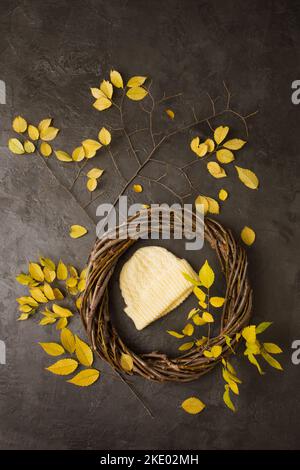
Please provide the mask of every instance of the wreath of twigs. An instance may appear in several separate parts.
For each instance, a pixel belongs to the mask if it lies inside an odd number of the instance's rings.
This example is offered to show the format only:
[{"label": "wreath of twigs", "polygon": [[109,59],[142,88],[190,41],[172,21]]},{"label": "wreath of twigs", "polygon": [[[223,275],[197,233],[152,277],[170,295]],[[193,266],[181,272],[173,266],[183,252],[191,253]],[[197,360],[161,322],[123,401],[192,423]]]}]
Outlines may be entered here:
[{"label": "wreath of twigs", "polygon": [[[122,238],[109,239],[107,236],[97,240],[89,258],[86,288],[84,293],[81,311],[81,317],[94,350],[118,373],[124,372],[121,363],[121,354],[129,354],[133,360],[133,366],[132,373],[147,379],[160,382],[170,381],[177,382],[187,382],[195,380],[215,367],[222,359],[232,353],[236,345],[236,336],[249,322],[252,309],[252,291],[248,278],[248,263],[245,251],[235,240],[230,230],[225,229],[222,225],[211,219],[205,218],[204,225],[204,238],[216,252],[226,281],[226,300],[223,307],[220,330],[217,336],[209,338],[205,345],[193,348],[179,357],[171,358],[160,352],[137,354],[124,343],[111,321],[109,309],[109,282],[120,257],[136,242],[138,238]],[[222,345],[222,355],[216,359],[205,357],[204,350],[215,345]],[[228,335],[232,339],[230,348],[226,343],[224,335]],[[150,221],[152,208],[146,211]],[[159,230],[163,228],[161,218],[159,224]],[[127,226],[135,216],[127,220]]]}]

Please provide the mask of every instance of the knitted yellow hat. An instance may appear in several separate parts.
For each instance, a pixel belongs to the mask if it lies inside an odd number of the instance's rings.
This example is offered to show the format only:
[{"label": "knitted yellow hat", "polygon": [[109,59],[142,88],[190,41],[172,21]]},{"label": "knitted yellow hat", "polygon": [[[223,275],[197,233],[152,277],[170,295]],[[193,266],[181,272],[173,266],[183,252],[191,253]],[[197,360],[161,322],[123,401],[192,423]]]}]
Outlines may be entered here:
[{"label": "knitted yellow hat", "polygon": [[130,259],[124,265],[120,274],[120,286],[122,295],[126,304],[125,312],[133,321],[137,329],[141,330],[154,321],[168,313],[181,304],[191,293],[193,289],[193,285],[183,277],[182,272],[184,272],[196,280],[199,278],[190,265],[186,260],[178,258],[166,249],[161,247],[152,246],[138,249]]}]

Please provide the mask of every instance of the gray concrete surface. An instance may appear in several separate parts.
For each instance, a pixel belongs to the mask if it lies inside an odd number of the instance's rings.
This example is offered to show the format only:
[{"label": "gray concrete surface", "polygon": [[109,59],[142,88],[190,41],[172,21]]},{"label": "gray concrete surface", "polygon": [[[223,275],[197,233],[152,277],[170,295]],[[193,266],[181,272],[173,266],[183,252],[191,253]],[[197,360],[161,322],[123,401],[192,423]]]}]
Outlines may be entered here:
[{"label": "gray concrete surface", "polygon": [[[0,365],[0,448],[5,449],[244,449],[299,449],[299,405],[300,368],[291,363],[291,342],[300,337],[299,297],[299,193],[299,122],[300,108],[291,103],[291,82],[299,77],[300,11],[296,1],[138,1],[36,1],[2,0],[0,18],[0,78],[7,84],[7,105],[0,105],[0,159],[1,255],[0,338],[7,343],[7,365]],[[135,379],[131,381],[154,413],[155,419],[150,418],[127,387],[115,377],[104,363],[95,362],[103,375],[93,388],[77,389],[43,370],[51,361],[35,343],[56,339],[53,327],[41,328],[36,321],[18,323],[15,298],[25,291],[15,283],[14,276],[40,253],[83,267],[94,239],[94,228],[89,218],[63,187],[74,175],[74,169],[59,165],[52,159],[50,164],[58,182],[37,156],[12,156],[6,148],[12,117],[19,113],[34,123],[49,115],[62,130],[56,144],[69,151],[84,138],[95,136],[105,118],[91,107],[92,101],[89,91],[113,66],[127,75],[144,74],[153,78],[153,90],[156,94],[184,92],[187,100],[196,104],[198,112],[205,115],[210,108],[205,91],[216,97],[223,94],[222,81],[226,81],[233,94],[233,105],[245,114],[259,108],[259,114],[249,121],[250,135],[249,144],[238,156],[239,165],[254,169],[262,184],[258,192],[248,190],[238,181],[232,167],[226,186],[231,194],[218,219],[238,233],[245,224],[252,226],[257,234],[257,242],[249,251],[251,278],[255,294],[254,321],[271,320],[274,324],[265,337],[282,345],[285,351],[281,359],[285,369],[283,373],[265,367],[266,375],[262,377],[242,359],[232,359],[243,381],[235,415],[222,404],[223,385],[220,370],[216,370],[197,382],[186,385],[162,385]],[[157,348],[172,352],[176,341],[166,336],[165,329],[182,325],[182,313],[176,312],[138,335],[124,318],[116,275],[111,289],[114,318],[123,337],[138,350]],[[182,163],[193,158],[188,148],[191,133],[173,140],[163,148],[159,158]],[[107,170],[102,182],[105,192],[99,201],[112,201],[119,189],[119,182],[106,155],[102,154],[94,162]],[[208,177],[205,168],[199,165],[191,175],[203,194],[217,195],[217,190],[226,184]],[[180,409],[181,400],[191,395],[198,395],[208,406],[200,416],[189,416]],[[89,235],[79,240],[70,240],[67,229],[73,222],[89,226]],[[154,186],[134,199],[173,200]],[[123,150],[119,155],[120,165],[128,177],[134,170],[134,160]],[[170,103],[179,121],[190,118],[183,103]],[[207,249],[196,259],[188,255],[196,268],[207,255],[214,264],[213,254]],[[236,119],[227,118],[237,135],[243,136],[242,126]],[[170,169],[169,182],[179,188],[184,183]],[[75,196],[85,204],[86,193],[79,183]],[[184,255],[182,245],[169,245],[176,253]],[[73,328],[83,334],[79,319],[74,319]],[[158,116],[159,125],[172,125]],[[198,130],[203,137],[208,130],[204,127]],[[89,216],[95,217],[93,206]],[[136,116],[129,116],[133,125]]]}]

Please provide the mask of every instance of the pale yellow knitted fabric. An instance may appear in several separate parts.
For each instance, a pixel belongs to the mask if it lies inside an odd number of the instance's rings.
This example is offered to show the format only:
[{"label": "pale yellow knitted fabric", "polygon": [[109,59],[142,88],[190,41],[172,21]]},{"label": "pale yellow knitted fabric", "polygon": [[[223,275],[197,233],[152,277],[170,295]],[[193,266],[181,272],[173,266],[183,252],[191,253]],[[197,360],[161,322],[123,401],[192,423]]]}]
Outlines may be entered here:
[{"label": "pale yellow knitted fabric", "polygon": [[124,265],[120,274],[120,286],[122,295],[126,304],[125,312],[133,321],[137,329],[140,330],[159,318],[165,315],[178,306],[189,296],[193,289],[193,285],[183,277],[182,272],[186,272],[193,278],[198,279],[198,277],[190,265],[186,260],[178,258],[166,249],[161,247],[152,246],[138,249],[130,259]]}]

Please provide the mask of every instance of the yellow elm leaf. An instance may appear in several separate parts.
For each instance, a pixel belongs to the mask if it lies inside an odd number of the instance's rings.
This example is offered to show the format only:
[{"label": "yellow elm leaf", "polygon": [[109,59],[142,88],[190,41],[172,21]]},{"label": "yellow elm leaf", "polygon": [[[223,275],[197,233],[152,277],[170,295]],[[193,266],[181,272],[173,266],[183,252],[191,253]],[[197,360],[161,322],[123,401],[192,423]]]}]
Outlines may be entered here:
[{"label": "yellow elm leaf", "polygon": [[43,317],[39,323],[39,325],[44,326],[49,325],[47,324],[52,324],[56,322],[56,319],[51,317],[45,316],[44,319]]},{"label": "yellow elm leaf", "polygon": [[75,148],[72,153],[72,157],[73,161],[79,162],[83,160],[85,157],[85,152],[83,146],[79,146]]},{"label": "yellow elm leaf", "polygon": [[15,277],[17,282],[21,284],[22,285],[29,285],[33,282],[34,282],[31,276],[30,276],[26,274],[22,273]]},{"label": "yellow elm leaf", "polygon": [[57,267],[57,279],[60,280],[65,280],[67,279],[68,271],[66,265],[60,260]]},{"label": "yellow elm leaf", "polygon": [[60,344],[52,342],[46,343],[38,342],[40,343],[38,343],[47,354],[53,356],[58,356],[64,354],[64,349]]},{"label": "yellow elm leaf", "polygon": [[76,268],[73,266],[71,265],[70,264],[68,268],[71,276],[71,277],[78,278],[78,272]]},{"label": "yellow elm leaf", "polygon": [[93,107],[96,109],[100,111],[103,111],[111,107],[112,105],[112,104],[111,100],[104,96],[103,96],[99,98],[93,103]]},{"label": "yellow elm leaf", "polygon": [[25,151],[23,145],[19,140],[15,138],[11,138],[8,142],[8,146],[10,151],[15,154],[19,154],[20,155],[25,153]]},{"label": "yellow elm leaf", "polygon": [[90,170],[89,170],[87,174],[87,177],[90,178],[94,178],[96,179],[103,175],[104,170],[103,170],[99,168],[94,168]]},{"label": "yellow elm leaf", "polygon": [[31,141],[27,140],[24,143],[24,148],[26,153],[33,153],[35,150],[35,146]]},{"label": "yellow elm leaf", "polygon": [[205,344],[207,340],[207,337],[203,336],[202,337],[202,338],[197,340],[196,343],[196,345],[199,347],[204,345],[202,344]]},{"label": "yellow elm leaf", "polygon": [[75,303],[78,310],[80,311],[82,304],[82,302],[83,298],[81,297],[79,297],[77,298]]},{"label": "yellow elm leaf", "polygon": [[87,181],[86,186],[88,190],[88,191],[93,192],[97,187],[97,185],[98,183],[96,178],[88,178]]},{"label": "yellow elm leaf", "polygon": [[236,168],[238,175],[239,179],[244,183],[244,185],[251,189],[257,189],[259,184],[259,181],[255,173],[248,169],[243,168],[236,166],[234,167]]},{"label": "yellow elm leaf", "polygon": [[146,82],[147,77],[143,76],[132,76],[127,83],[127,87],[132,88],[139,87],[144,84],[145,80]]},{"label": "yellow elm leaf", "polygon": [[111,142],[111,134],[105,127],[101,127],[103,128],[99,131],[98,137],[101,144],[106,146],[110,144]]},{"label": "yellow elm leaf", "polygon": [[243,141],[245,140],[234,138],[236,139],[232,139],[224,143],[223,146],[224,147],[227,149],[232,150],[238,150],[242,148],[245,145],[246,141]]},{"label": "yellow elm leaf", "polygon": [[44,294],[39,287],[35,287],[35,288],[30,289],[30,293],[31,295],[37,302],[42,303],[47,303],[48,301],[47,297]]},{"label": "yellow elm leaf", "polygon": [[50,269],[51,271],[55,271],[55,264],[50,258],[40,257],[39,258],[40,264],[44,267],[46,267]]},{"label": "yellow elm leaf", "polygon": [[227,175],[224,169],[216,162],[208,162],[207,164],[207,168],[209,172],[213,177],[218,178],[222,178],[227,176]]},{"label": "yellow elm leaf", "polygon": [[76,239],[81,237],[85,235],[88,231],[84,226],[78,225],[73,225],[70,227],[70,231],[69,234],[71,238]]},{"label": "yellow elm leaf", "polygon": [[205,350],[203,354],[204,354],[204,356],[208,358],[212,358],[213,357],[211,351],[207,350]]},{"label": "yellow elm leaf", "polygon": [[72,158],[67,152],[60,150],[56,151],[55,150],[55,154],[58,160],[64,162],[71,162],[72,160]]},{"label": "yellow elm leaf", "polygon": [[230,150],[226,149],[221,149],[216,152],[216,155],[219,162],[225,164],[232,162],[235,158],[233,153]]},{"label": "yellow elm leaf", "polygon": [[182,272],[183,277],[189,282],[195,286],[201,285],[200,284],[200,282],[193,278],[188,274],[184,272]]},{"label": "yellow elm leaf", "polygon": [[18,133],[22,133],[26,131],[27,127],[27,122],[23,117],[19,116],[15,117],[17,118],[14,118],[12,125],[14,131]]},{"label": "yellow elm leaf", "polygon": [[169,118],[173,120],[175,116],[175,115],[174,111],[170,109],[166,109],[165,111]]},{"label": "yellow elm leaf", "polygon": [[217,308],[222,307],[225,301],[225,298],[221,297],[211,297],[210,299],[210,303],[213,307]]},{"label": "yellow elm leaf", "polygon": [[49,157],[52,153],[52,147],[46,142],[42,142],[40,146],[40,153],[45,157]]},{"label": "yellow elm leaf", "polygon": [[260,345],[258,341],[254,342],[256,343],[252,343],[246,342],[246,344],[247,350],[246,348],[247,354],[250,353],[255,355],[256,354],[260,354],[261,350],[261,349]]},{"label": "yellow elm leaf", "polygon": [[229,127],[227,126],[220,126],[216,128],[214,132],[214,139],[217,144],[220,144],[226,137],[229,131]]},{"label": "yellow elm leaf", "polygon": [[63,300],[64,298],[64,297],[61,291],[59,290],[61,289],[55,288],[52,290],[54,291],[55,299],[58,300]]},{"label": "yellow elm leaf", "polygon": [[184,338],[184,334],[182,334],[172,330],[167,330],[167,333],[170,335],[179,339]]},{"label": "yellow elm leaf", "polygon": [[33,309],[31,306],[24,304],[26,305],[20,305],[19,307],[19,311],[23,312],[24,313],[30,313],[34,310]]},{"label": "yellow elm leaf", "polygon": [[66,285],[68,288],[72,288],[76,287],[78,282],[77,278],[72,277],[68,279],[67,278]]},{"label": "yellow elm leaf", "polygon": [[266,351],[262,351],[261,354],[262,356],[265,360],[270,366],[279,370],[283,370],[283,369],[280,363],[267,352]]},{"label": "yellow elm leaf", "polygon": [[68,321],[67,318],[60,318],[57,322],[56,326],[56,330],[61,330],[67,326],[68,325]]},{"label": "yellow elm leaf", "polygon": [[51,126],[44,129],[40,130],[40,138],[45,141],[50,141],[54,140],[57,135],[57,134],[59,131],[59,129],[54,127],[51,127]]},{"label": "yellow elm leaf", "polygon": [[219,214],[220,210],[219,203],[215,199],[208,197],[206,197],[208,204],[208,212],[212,214]]},{"label": "yellow elm leaf", "polygon": [[75,336],[75,349],[76,355],[78,359],[81,364],[87,366],[91,366],[93,362],[93,353],[90,347],[76,335]]},{"label": "yellow elm leaf", "polygon": [[21,305],[28,305],[32,307],[36,307],[38,306],[38,302],[33,298],[29,296],[25,296],[23,297],[17,298],[16,301]]},{"label": "yellow elm leaf", "polygon": [[223,400],[227,407],[234,412],[236,411],[236,410],[231,400],[229,390],[229,385],[225,386],[225,390],[223,396]]},{"label": "yellow elm leaf", "polygon": [[187,336],[192,336],[194,332],[194,326],[192,324],[188,323],[184,328],[182,331],[183,334]]},{"label": "yellow elm leaf", "polygon": [[38,281],[43,281],[44,279],[44,275],[42,270],[39,264],[30,262],[32,263],[29,263],[29,272],[32,278]]},{"label": "yellow elm leaf", "polygon": [[207,323],[206,322],[197,312],[193,317],[193,321],[196,326],[201,326]]},{"label": "yellow elm leaf", "polygon": [[222,346],[218,345],[216,345],[211,348],[211,352],[213,357],[216,358],[220,356],[222,352]]},{"label": "yellow elm leaf", "polygon": [[50,126],[52,122],[52,118],[45,118],[47,119],[43,119],[38,125],[39,132],[44,131]]},{"label": "yellow elm leaf", "polygon": [[179,346],[178,350],[183,351],[189,350],[190,349],[194,346],[194,342],[189,342],[185,343],[180,346]]},{"label": "yellow elm leaf", "polygon": [[55,300],[55,296],[54,292],[52,288],[48,283],[44,283],[43,289],[44,291],[45,296],[50,300]]},{"label": "yellow elm leaf", "polygon": [[87,139],[82,142],[83,149],[84,147],[85,157],[87,158],[91,158],[95,156],[98,149],[100,149],[102,145],[97,141],[92,139]]},{"label": "yellow elm leaf", "polygon": [[76,360],[72,359],[62,359],[45,369],[55,374],[58,375],[68,375],[70,374],[76,370],[78,366],[78,362]]},{"label": "yellow elm leaf", "polygon": [[86,284],[86,280],[85,279],[81,279],[78,283],[78,290],[80,293],[84,291],[85,289]]},{"label": "yellow elm leaf", "polygon": [[230,378],[230,375],[227,370],[223,368],[222,370],[222,374],[224,379],[227,383],[228,384],[230,389],[237,395],[239,394],[239,389],[237,383]]},{"label": "yellow elm leaf", "polygon": [[123,88],[123,80],[121,75],[118,71],[114,70],[111,70],[110,73],[110,79],[112,84],[117,88]]},{"label": "yellow elm leaf", "polygon": [[17,321],[23,321],[28,319],[29,318],[29,314],[27,313],[23,313],[18,317]]},{"label": "yellow elm leaf", "polygon": [[75,385],[80,386],[86,387],[91,385],[98,380],[100,373],[98,370],[94,369],[86,369],[81,371],[77,374],[71,379],[67,380],[67,382]]},{"label": "yellow elm leaf", "polygon": [[130,88],[127,90],[126,95],[128,98],[134,101],[138,101],[143,99],[147,96],[148,92],[147,90],[142,87],[137,86],[139,87]]},{"label": "yellow elm leaf", "polygon": [[264,322],[260,323],[257,327],[256,325],[256,334],[259,334],[263,332],[272,325],[272,322]]},{"label": "yellow elm leaf", "polygon": [[219,192],[219,196],[218,194],[220,200],[223,201],[225,201],[228,197],[228,193],[225,189],[221,189]]},{"label": "yellow elm leaf", "polygon": [[33,125],[30,124],[28,127],[28,134],[31,140],[38,140],[39,136],[39,132],[38,128]]},{"label": "yellow elm leaf", "polygon": [[52,307],[53,311],[58,317],[67,318],[73,316],[73,314],[69,309],[59,306],[61,305],[53,304]]},{"label": "yellow elm leaf", "polygon": [[251,325],[244,328],[243,327],[242,334],[243,338],[249,343],[255,343],[256,341],[256,329],[255,325]]},{"label": "yellow elm leaf", "polygon": [[190,147],[192,151],[196,153],[196,151],[200,143],[200,139],[197,135],[197,137],[193,138],[190,143]]},{"label": "yellow elm leaf", "polygon": [[100,85],[100,89],[104,94],[107,98],[111,99],[113,94],[113,87],[112,85],[109,81],[105,80],[104,79]]},{"label": "yellow elm leaf", "polygon": [[209,153],[213,152],[215,148],[215,144],[213,140],[209,138],[207,139],[206,139],[204,143],[207,147]]},{"label": "yellow elm leaf", "polygon": [[193,292],[198,299],[203,302],[205,301],[206,297],[206,295],[204,291],[200,288],[196,286],[193,290]]},{"label": "yellow elm leaf", "polygon": [[246,356],[248,356],[248,360],[251,361],[249,362],[256,366],[260,374],[260,375],[264,375],[264,373],[261,368],[260,365],[257,360],[253,354],[250,353]]},{"label": "yellow elm leaf", "polygon": [[78,290],[77,287],[69,287],[68,289],[68,293],[71,295],[76,296],[78,294]]},{"label": "yellow elm leaf", "polygon": [[190,414],[194,414],[193,415],[200,413],[205,407],[205,405],[202,401],[195,397],[190,397],[182,402],[181,406],[183,409],[185,411]]},{"label": "yellow elm leaf", "polygon": [[204,196],[200,195],[196,198],[195,202],[195,206],[197,211],[202,213],[207,214],[209,206],[209,204],[207,198]]},{"label": "yellow elm leaf", "polygon": [[[209,289],[212,285],[214,282],[215,277],[214,273],[207,260],[206,260],[199,272],[199,278],[201,283],[205,288]],[[201,299],[199,300],[203,300],[205,299]]]},{"label": "yellow elm leaf", "polygon": [[208,150],[208,146],[204,143],[200,144],[200,140],[199,137],[194,137],[196,138],[193,138],[190,144],[191,150],[200,158],[205,156]]},{"label": "yellow elm leaf", "polygon": [[96,100],[100,98],[104,97],[106,98],[105,94],[98,88],[93,87],[95,88],[90,88],[91,92],[93,96]]},{"label": "yellow elm leaf", "polygon": [[281,348],[277,345],[274,343],[263,343],[263,346],[266,352],[273,354],[278,354],[283,352]]},{"label": "yellow elm leaf", "polygon": [[214,318],[213,317],[209,312],[205,311],[202,315],[202,319],[207,323],[211,323],[214,322]]},{"label": "yellow elm leaf", "polygon": [[206,309],[207,307],[207,303],[202,301],[199,301],[199,304],[201,308]]},{"label": "yellow elm leaf", "polygon": [[133,185],[133,188],[134,192],[139,193],[140,193],[144,190],[143,189],[142,185],[138,184],[134,184],[136,185]]},{"label": "yellow elm leaf", "polygon": [[[63,328],[61,331],[60,340],[61,340],[61,344],[64,346],[65,350],[72,354],[75,350],[75,338],[72,332],[72,331],[67,328]],[[60,319],[63,320],[65,320],[65,318]]]},{"label": "yellow elm leaf", "polygon": [[129,372],[133,370],[133,358],[128,354],[122,353],[120,361],[121,367],[127,372]]},{"label": "yellow elm leaf", "polygon": [[246,226],[242,229],[241,234],[241,238],[246,245],[250,246],[254,243],[256,235],[252,228]]},{"label": "yellow elm leaf", "polygon": [[46,282],[51,283],[55,280],[56,276],[56,275],[55,271],[51,270],[47,267],[46,266],[43,270],[44,276]]}]

